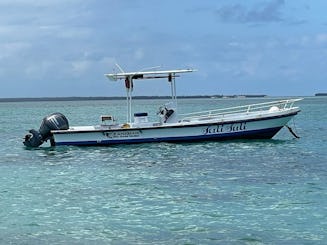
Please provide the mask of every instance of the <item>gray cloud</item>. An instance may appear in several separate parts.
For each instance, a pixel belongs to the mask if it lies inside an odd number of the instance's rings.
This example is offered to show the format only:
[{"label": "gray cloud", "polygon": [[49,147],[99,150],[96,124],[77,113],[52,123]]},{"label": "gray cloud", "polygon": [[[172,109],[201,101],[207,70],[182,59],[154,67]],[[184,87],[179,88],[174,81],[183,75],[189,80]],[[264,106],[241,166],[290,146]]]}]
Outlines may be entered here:
[{"label": "gray cloud", "polygon": [[284,0],[273,0],[266,2],[257,4],[250,9],[240,4],[236,4],[229,6],[224,6],[216,10],[216,14],[221,21],[226,22],[234,22],[249,23],[272,22],[277,22],[284,21],[280,10],[283,6],[285,2]]}]

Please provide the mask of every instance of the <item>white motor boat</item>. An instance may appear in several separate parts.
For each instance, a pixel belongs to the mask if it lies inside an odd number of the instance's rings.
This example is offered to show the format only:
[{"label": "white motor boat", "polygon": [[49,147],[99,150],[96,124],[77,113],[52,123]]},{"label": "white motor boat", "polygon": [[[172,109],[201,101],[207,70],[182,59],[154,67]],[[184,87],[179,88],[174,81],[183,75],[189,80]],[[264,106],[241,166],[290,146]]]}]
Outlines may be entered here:
[{"label": "white motor boat", "polygon": [[[50,140],[52,146],[69,145],[84,146],[124,144],[139,143],[162,142],[190,142],[199,141],[241,139],[270,139],[294,117],[300,111],[299,107],[294,106],[294,103],[302,99],[288,99],[220,109],[197,112],[186,114],[179,114],[177,108],[177,100],[175,79],[182,74],[196,71],[192,69],[152,71],[124,72],[104,75],[112,81],[123,80],[127,91],[127,118],[125,123],[117,123],[112,115],[102,115],[100,125],[88,126],[70,126],[66,117],[60,113],[55,113],[45,117],[39,130],[31,130],[25,137],[24,144],[29,147],[38,147],[45,141]],[[168,79],[171,87],[171,102],[159,108],[158,117],[158,121],[152,122],[148,120],[148,112],[134,113],[132,116],[132,101],[133,81],[141,79]]]}]

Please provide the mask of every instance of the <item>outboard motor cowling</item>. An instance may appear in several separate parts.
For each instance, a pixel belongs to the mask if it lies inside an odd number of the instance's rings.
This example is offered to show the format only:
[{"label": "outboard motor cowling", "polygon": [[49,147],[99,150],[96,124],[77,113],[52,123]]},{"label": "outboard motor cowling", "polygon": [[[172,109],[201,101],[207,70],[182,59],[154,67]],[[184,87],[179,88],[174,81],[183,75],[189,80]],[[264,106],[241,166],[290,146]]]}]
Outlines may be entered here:
[{"label": "outboard motor cowling", "polygon": [[26,135],[23,142],[25,146],[30,147],[36,147],[40,146],[43,142],[48,140],[48,139],[52,140],[52,135],[51,130],[65,130],[69,128],[69,123],[67,119],[63,114],[59,113],[54,113],[44,118],[43,118],[39,131],[33,129],[29,130],[29,134]]},{"label": "outboard motor cowling", "polygon": [[63,114],[59,113],[54,113],[50,115],[44,118],[43,118],[39,131],[42,136],[44,140],[46,140],[51,137],[52,137],[51,130],[65,130],[69,128],[69,124],[67,119]]}]

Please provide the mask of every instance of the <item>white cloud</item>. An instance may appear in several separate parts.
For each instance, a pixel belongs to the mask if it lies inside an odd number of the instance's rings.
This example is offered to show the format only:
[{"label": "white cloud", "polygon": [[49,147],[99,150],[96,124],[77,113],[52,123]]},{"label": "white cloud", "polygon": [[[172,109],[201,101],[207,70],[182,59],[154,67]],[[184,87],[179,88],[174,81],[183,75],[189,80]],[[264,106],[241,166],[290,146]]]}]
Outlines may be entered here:
[{"label": "white cloud", "polygon": [[12,42],[4,43],[0,43],[0,47],[1,51],[0,54],[0,60],[6,58],[16,58],[30,48],[30,47],[29,43],[19,41],[17,42]]},{"label": "white cloud", "polygon": [[260,54],[253,54],[249,56],[248,56],[246,60],[241,63],[241,71],[248,75],[252,76],[256,74],[259,67],[260,63],[262,59],[262,55]]},{"label": "white cloud", "polygon": [[92,64],[92,62],[88,60],[77,60],[79,61],[75,61],[71,63],[72,67],[73,74],[74,73],[78,73],[77,76],[83,73],[86,73],[88,71]]},{"label": "white cloud", "polygon": [[42,7],[40,6],[47,7],[51,7],[60,5],[61,6],[67,4],[68,4],[68,7],[71,4],[77,4],[75,3],[85,2],[82,0],[1,0],[0,3],[0,7],[6,7],[10,6],[17,7],[23,7],[27,6],[36,7]]},{"label": "white cloud", "polygon": [[316,40],[318,44],[327,44],[327,33],[321,33],[316,36]]},{"label": "white cloud", "polygon": [[75,39],[88,38],[90,37],[92,33],[90,29],[88,28],[84,28],[77,27],[73,28],[66,28],[62,30],[58,30],[58,31],[55,35],[54,33],[52,34],[60,38],[69,39]]},{"label": "white cloud", "polygon": [[50,79],[52,78],[48,76],[56,69],[54,69],[54,65],[52,62],[48,61],[42,61],[40,62],[34,63],[30,63],[25,67],[23,75],[27,78],[25,79],[41,80],[45,80]]},{"label": "white cloud", "polygon": [[134,55],[134,59],[139,60],[143,59],[144,57],[144,49],[140,48],[139,48],[135,50]]}]

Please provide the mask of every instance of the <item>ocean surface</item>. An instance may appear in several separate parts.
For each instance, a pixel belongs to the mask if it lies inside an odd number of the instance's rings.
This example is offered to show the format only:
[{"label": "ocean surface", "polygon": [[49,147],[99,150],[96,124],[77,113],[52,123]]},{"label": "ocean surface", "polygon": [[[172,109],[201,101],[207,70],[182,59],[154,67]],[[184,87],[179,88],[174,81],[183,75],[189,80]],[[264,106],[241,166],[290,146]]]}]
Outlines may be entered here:
[{"label": "ocean surface", "polygon": [[[125,101],[20,102],[0,103],[0,244],[327,244],[327,97],[306,97],[296,104],[303,110],[289,124],[301,138],[296,140],[285,128],[271,140],[250,140],[175,144],[163,143],[113,146],[109,147],[59,147],[53,148],[45,146],[33,150],[24,148],[22,140],[27,131],[32,128],[38,129],[44,116],[59,111],[66,115],[71,125],[84,125],[99,124],[99,116],[103,114],[114,114],[122,123],[125,118]],[[179,110],[186,112],[268,101],[275,98],[247,99],[184,99],[179,101]],[[135,112],[148,112],[154,120],[157,109],[166,101],[156,100],[135,100]]]}]

